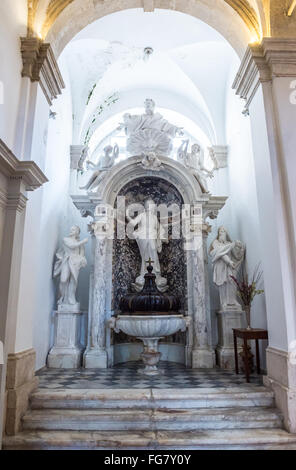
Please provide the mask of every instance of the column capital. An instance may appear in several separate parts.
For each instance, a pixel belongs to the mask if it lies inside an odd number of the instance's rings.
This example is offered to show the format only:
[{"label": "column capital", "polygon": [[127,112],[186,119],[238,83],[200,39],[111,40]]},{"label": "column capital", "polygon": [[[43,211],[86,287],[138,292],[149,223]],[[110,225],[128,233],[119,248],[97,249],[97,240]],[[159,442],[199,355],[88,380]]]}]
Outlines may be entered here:
[{"label": "column capital", "polygon": [[21,51],[23,63],[22,77],[28,77],[33,82],[38,81],[50,106],[52,102],[59,95],[60,95],[65,85],[51,46],[49,43],[45,43],[38,38],[21,37]]},{"label": "column capital", "polygon": [[260,44],[249,45],[241,63],[240,67],[233,84],[232,88],[236,90],[236,94],[241,98],[246,100],[245,111],[246,113],[252,101],[260,84],[266,82],[271,82],[274,77],[296,77],[296,38],[287,39],[285,38],[263,38],[262,43]]}]

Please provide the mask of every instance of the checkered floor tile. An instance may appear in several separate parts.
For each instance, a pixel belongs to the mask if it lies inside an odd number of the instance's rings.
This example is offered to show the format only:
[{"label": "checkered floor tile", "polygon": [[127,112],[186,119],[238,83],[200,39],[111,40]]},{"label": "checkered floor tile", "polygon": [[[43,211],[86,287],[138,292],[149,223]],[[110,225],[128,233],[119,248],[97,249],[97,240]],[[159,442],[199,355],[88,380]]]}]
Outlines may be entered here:
[{"label": "checkered floor tile", "polygon": [[[218,369],[187,369],[182,365],[169,362],[160,362],[161,375],[149,377],[137,372],[143,365],[139,362],[128,362],[109,369],[69,369],[65,370],[57,369],[44,369],[38,373],[40,389],[99,389],[162,388],[208,388],[231,387],[242,385],[246,385],[244,374],[237,375],[231,371],[227,371]],[[262,385],[262,376],[254,375],[251,378],[252,385]]]}]

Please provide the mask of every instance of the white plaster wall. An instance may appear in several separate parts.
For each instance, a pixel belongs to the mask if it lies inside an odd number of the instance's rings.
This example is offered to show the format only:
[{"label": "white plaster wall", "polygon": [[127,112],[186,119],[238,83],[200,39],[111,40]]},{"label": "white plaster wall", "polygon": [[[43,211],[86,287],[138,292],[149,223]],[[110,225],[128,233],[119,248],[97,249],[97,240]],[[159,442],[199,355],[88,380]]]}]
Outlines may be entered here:
[{"label": "white plaster wall", "polygon": [[[48,119],[48,133],[42,129],[39,129],[39,136],[45,143],[47,140],[46,155],[44,162],[44,171],[49,181],[44,187],[42,205],[40,213],[39,230],[38,260],[35,293],[35,299],[33,307],[34,324],[33,337],[33,346],[36,351],[36,369],[39,369],[45,365],[50,343],[51,332],[53,323],[53,311],[55,307],[56,284],[52,278],[54,258],[62,237],[64,221],[67,217],[68,205],[68,195],[70,160],[69,149],[72,137],[72,119],[71,90],[68,82],[67,69],[60,64],[63,77],[67,85],[61,96],[55,102],[52,109],[57,113],[56,120]],[[35,147],[38,148],[38,142]]]},{"label": "white plaster wall", "polygon": [[[258,206],[262,239],[262,251],[264,274],[266,290],[267,316],[269,335],[269,345],[276,348],[286,350],[288,346],[287,339],[287,326],[285,312],[284,286],[281,271],[281,257],[279,239],[285,245],[284,227],[279,217],[281,210],[279,201],[280,197],[277,182],[272,180],[272,170],[278,174],[278,170],[272,167],[275,159],[271,157],[272,148],[270,146],[264,108],[264,102],[262,89],[260,86],[251,104],[250,109],[254,155],[254,159],[256,171]],[[269,110],[265,111],[271,115]],[[285,281],[289,280],[288,276]]]},{"label": "white plaster wall", "polygon": [[[227,169],[220,169],[215,174],[215,179],[213,183],[214,195],[227,195],[229,199],[217,218],[212,224],[212,232],[209,238],[209,245],[216,236],[219,225],[225,225],[231,238],[241,240],[246,244],[246,261],[248,270],[251,275],[257,263],[261,262],[263,267],[262,236],[259,218],[256,181],[250,122],[250,118],[242,115],[243,103],[235,94],[231,87],[239,64],[235,59],[229,75],[229,80],[226,90],[225,131],[229,152]],[[255,298],[252,308],[251,317],[252,327],[267,328],[265,294]],[[211,303],[213,324],[216,322],[215,313],[219,306],[218,290],[211,285]],[[209,262],[210,275],[212,279],[212,266]],[[267,346],[266,342],[260,345],[263,349]],[[261,286],[264,288],[264,279]]]},{"label": "white plaster wall", "polygon": [[[259,218],[255,170],[250,121],[250,118],[242,114],[243,103],[235,94],[231,88],[237,68],[236,62],[230,76],[230,81],[228,89],[226,112],[226,130],[227,140],[229,147],[229,162],[228,166],[229,188],[229,193],[231,201],[232,218],[231,225],[231,236],[235,239],[242,240],[246,245],[246,261],[249,274],[252,274],[255,267],[260,261],[262,270],[262,239]],[[251,317],[252,327],[266,328],[266,313],[265,296],[262,295],[255,298],[252,308]],[[261,286],[264,288],[263,281]]]},{"label": "white plaster wall", "polygon": [[[87,219],[83,219],[71,200],[69,188],[70,184],[70,146],[72,142],[72,107],[71,88],[67,68],[62,60],[59,64],[66,87],[61,95],[54,103],[52,110],[57,113],[56,118],[48,120],[48,132],[41,127],[39,122],[35,124],[38,129],[39,141],[47,142],[46,155],[43,164],[39,161],[49,181],[43,188],[42,204],[39,216],[39,241],[37,249],[36,286],[35,284],[34,301],[32,307],[34,328],[33,333],[33,346],[36,351],[36,371],[46,365],[47,355],[53,342],[54,324],[54,311],[56,307],[58,280],[54,280],[52,276],[55,259],[55,254],[61,245],[63,237],[67,235],[71,226],[75,223],[81,227],[81,239],[89,236],[87,229]],[[88,286],[89,266],[80,272],[77,297],[83,311],[87,311],[88,305]],[[90,242],[85,253],[90,264]],[[85,345],[85,325],[82,329],[82,341]],[[38,149],[38,141],[34,139],[33,148]]]},{"label": "white plaster wall", "polygon": [[[20,94],[22,62],[20,50],[20,37],[26,35],[27,9],[27,0],[1,0],[0,3],[0,99],[0,136],[9,148],[12,148],[14,143],[15,129]],[[1,105],[1,94],[3,94],[3,100]]]},{"label": "white plaster wall", "polygon": [[[40,263],[39,251],[40,237],[40,222],[42,211],[43,188],[41,188],[31,193],[27,204],[21,267],[21,276],[19,297],[18,301],[17,324],[16,339],[13,352],[18,352],[32,348],[33,334],[33,316],[38,288],[38,270]],[[38,87],[36,105],[36,114],[37,118],[34,124],[32,141],[31,160],[35,161],[44,172],[45,168],[46,140],[48,121],[48,105],[45,97],[40,87]]]}]

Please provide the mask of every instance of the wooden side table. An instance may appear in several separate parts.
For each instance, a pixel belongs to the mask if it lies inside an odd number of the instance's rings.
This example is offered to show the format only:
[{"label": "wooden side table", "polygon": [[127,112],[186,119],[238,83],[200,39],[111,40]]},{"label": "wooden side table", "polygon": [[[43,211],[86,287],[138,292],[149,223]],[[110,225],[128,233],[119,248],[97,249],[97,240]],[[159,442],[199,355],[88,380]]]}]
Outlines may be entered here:
[{"label": "wooden side table", "polygon": [[250,375],[248,357],[248,350],[247,348],[248,344],[248,340],[256,340],[256,359],[257,373],[260,374],[260,363],[259,346],[258,339],[267,340],[268,338],[268,334],[267,330],[259,329],[233,329],[234,344],[235,360],[235,366],[236,374],[240,373],[239,372],[238,363],[237,338],[243,339],[244,362],[245,366],[246,381],[249,383],[250,381]]}]

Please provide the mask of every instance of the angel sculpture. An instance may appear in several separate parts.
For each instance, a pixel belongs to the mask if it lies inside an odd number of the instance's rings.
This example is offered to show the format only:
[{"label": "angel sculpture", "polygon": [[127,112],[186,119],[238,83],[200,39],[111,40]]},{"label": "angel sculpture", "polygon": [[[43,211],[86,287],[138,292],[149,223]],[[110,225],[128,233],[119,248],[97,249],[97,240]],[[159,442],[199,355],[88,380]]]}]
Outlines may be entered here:
[{"label": "angel sculpture", "polygon": [[160,159],[157,156],[155,152],[148,152],[147,154],[143,154],[142,166],[146,169],[155,170],[159,170],[162,164]]},{"label": "angel sculpture", "polygon": [[188,152],[189,143],[189,139],[187,140],[183,140],[181,145],[177,152],[178,161],[182,162],[190,171],[197,180],[200,186],[203,193],[209,193],[206,177],[214,178],[213,172],[208,170],[204,167],[204,153],[201,148],[198,144],[193,144],[191,148],[191,153]]},{"label": "angel sculpture", "polygon": [[113,148],[110,144],[104,148],[104,154],[99,160],[98,164],[95,164],[90,161],[87,161],[87,168],[92,170],[93,173],[88,182],[85,186],[79,188],[81,189],[85,189],[89,192],[93,192],[97,188],[99,184],[102,180],[106,172],[110,170],[113,166],[119,154],[119,148],[116,143]]}]

